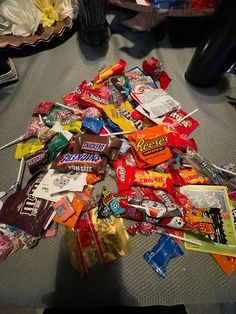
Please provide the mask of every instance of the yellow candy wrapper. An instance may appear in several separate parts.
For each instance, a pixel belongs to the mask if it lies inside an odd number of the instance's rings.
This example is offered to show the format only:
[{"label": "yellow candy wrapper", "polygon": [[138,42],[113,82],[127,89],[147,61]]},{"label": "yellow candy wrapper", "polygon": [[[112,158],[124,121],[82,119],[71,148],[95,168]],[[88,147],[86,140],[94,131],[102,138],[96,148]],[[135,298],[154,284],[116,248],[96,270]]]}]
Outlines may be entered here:
[{"label": "yellow candy wrapper", "polygon": [[114,261],[130,252],[131,250],[128,233],[126,231],[122,218],[117,218],[113,216],[102,219],[97,217],[97,208],[92,209],[92,210],[84,212],[76,224],[75,228],[70,228],[66,227],[66,239],[70,260],[73,267],[79,272],[82,277],[110,262]]},{"label": "yellow candy wrapper", "polygon": [[111,121],[118,125],[123,131],[134,131],[139,129],[142,128],[142,122],[133,118],[131,114],[134,110],[130,103],[126,101],[123,103],[118,107],[112,104],[104,106],[103,109],[104,111]]},{"label": "yellow candy wrapper", "polygon": [[81,131],[82,123],[82,121],[74,121],[74,122],[70,124],[66,124],[62,125],[63,129],[66,130],[71,131],[69,132],[84,133],[84,131]]},{"label": "yellow candy wrapper", "polygon": [[32,140],[34,141],[30,141],[23,143],[25,142],[19,143],[17,144],[15,154],[15,159],[20,159],[37,151],[44,147],[44,145],[41,141],[37,140]]}]

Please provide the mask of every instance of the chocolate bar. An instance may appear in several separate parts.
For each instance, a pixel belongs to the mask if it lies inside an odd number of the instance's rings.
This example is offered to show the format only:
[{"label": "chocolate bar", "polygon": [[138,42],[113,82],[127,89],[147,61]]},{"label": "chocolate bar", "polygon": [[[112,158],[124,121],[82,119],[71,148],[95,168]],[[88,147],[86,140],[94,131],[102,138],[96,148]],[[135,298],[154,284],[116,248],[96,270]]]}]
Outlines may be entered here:
[{"label": "chocolate bar", "polygon": [[110,160],[117,160],[118,158],[118,153],[120,148],[122,144],[121,140],[115,137],[104,137],[96,135],[82,134],[80,134],[75,137],[75,140],[74,153],[86,152],[87,153],[94,153],[107,156]]}]

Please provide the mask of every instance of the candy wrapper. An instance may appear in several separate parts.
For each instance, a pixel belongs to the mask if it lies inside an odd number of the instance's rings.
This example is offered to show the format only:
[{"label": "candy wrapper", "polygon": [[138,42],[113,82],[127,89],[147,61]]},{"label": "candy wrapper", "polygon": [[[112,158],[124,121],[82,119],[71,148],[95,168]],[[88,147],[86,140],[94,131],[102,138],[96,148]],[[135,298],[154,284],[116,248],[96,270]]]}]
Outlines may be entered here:
[{"label": "candy wrapper", "polygon": [[40,236],[45,226],[51,217],[54,211],[52,206],[52,202],[41,199],[38,199],[33,196],[34,191],[41,181],[43,176],[41,174],[35,178],[31,179],[28,183],[24,188],[9,196],[3,205],[0,211],[0,222],[21,228],[23,230],[27,233],[36,237]]},{"label": "candy wrapper", "polygon": [[114,194],[111,192],[105,187],[103,187],[101,194],[101,196],[99,200],[98,207],[98,217],[101,218],[106,218],[112,215],[114,213],[109,205],[112,201],[114,198]]},{"label": "candy wrapper", "polygon": [[108,79],[109,77],[118,75],[122,73],[125,69],[126,65],[126,62],[122,59],[120,59],[119,62],[109,66],[110,67],[107,67],[98,73],[98,74],[94,79],[93,81],[97,84],[98,84]]},{"label": "candy wrapper", "polygon": [[146,90],[143,92],[132,92],[131,94],[133,98],[143,109],[143,110],[147,112],[150,118],[154,119],[162,116],[168,114],[173,111],[181,108],[181,104],[172,97],[169,95],[162,89],[149,89],[151,90]]},{"label": "candy wrapper", "polygon": [[68,172],[72,171],[77,172],[96,173],[94,174],[104,175],[106,172],[107,159],[105,156],[101,156],[97,154],[79,153],[81,154],[64,154],[59,156],[55,158],[52,164],[51,168],[59,171]]},{"label": "candy wrapper", "polygon": [[68,124],[73,122],[78,119],[77,118],[73,111],[68,108],[68,109],[65,108],[61,106],[60,105],[59,103],[55,103],[55,104],[48,115],[43,117],[43,123],[48,126],[51,127],[58,121],[59,121],[63,124]]},{"label": "candy wrapper", "polygon": [[142,66],[143,71],[147,74],[148,74],[155,78],[154,79],[159,81],[160,86],[162,89],[166,89],[171,82],[172,80],[166,72],[162,70],[161,63],[154,57],[152,57],[152,61],[144,60]]},{"label": "candy wrapper", "polygon": [[78,153],[82,152],[89,153],[93,153],[105,156],[112,160],[117,160],[118,156],[119,150],[120,149],[122,144],[121,140],[115,137],[104,136],[104,137],[96,135],[84,134],[80,134],[75,137],[75,140],[74,153]]},{"label": "candy wrapper", "polygon": [[155,245],[151,251],[146,252],[143,256],[145,260],[150,266],[161,278],[165,278],[167,275],[167,267],[170,260],[176,257],[181,256],[184,254],[184,253],[180,247],[176,242],[176,241],[166,235],[162,235],[159,240],[157,244]]},{"label": "candy wrapper", "polygon": [[96,87],[90,83],[83,81],[76,90],[76,92],[77,98],[81,106],[85,108],[92,107],[102,112],[104,107],[109,104],[113,102],[112,99],[112,90],[111,90],[106,86],[105,85]]},{"label": "candy wrapper", "polygon": [[10,225],[4,224],[0,224],[0,261],[2,261],[20,249],[25,249],[30,248],[36,245],[39,239],[39,238],[29,235],[20,229],[16,227]]},{"label": "candy wrapper", "polygon": [[114,167],[116,171],[116,179],[119,192],[128,191],[133,185],[150,187],[167,191],[168,192],[173,192],[173,182],[172,178],[170,174],[155,172],[156,171],[144,170],[126,165],[123,158],[119,158],[118,161],[114,162]]},{"label": "candy wrapper", "polygon": [[137,166],[140,168],[147,168],[161,163],[169,159],[172,155],[169,147],[167,147],[167,133],[163,125],[159,125],[157,126],[138,131],[129,135],[128,138],[130,144],[136,161]]},{"label": "candy wrapper", "polygon": [[225,179],[221,172],[214,167],[207,159],[194,150],[188,149],[187,152],[188,153],[184,155],[184,158],[188,164],[189,164],[194,168],[204,175],[209,178],[213,184],[227,186],[230,191],[234,191],[236,188],[235,184],[233,184],[228,180]]},{"label": "candy wrapper", "polygon": [[48,115],[53,107],[55,103],[56,102],[51,102],[48,101],[44,102],[40,102],[34,109],[32,113],[34,115]]},{"label": "candy wrapper", "polygon": [[[187,136],[191,133],[199,126],[199,122],[195,119],[189,116],[189,117],[183,120],[182,119],[187,115],[187,113],[181,109],[180,110],[174,111],[164,118],[163,122],[166,123],[175,125],[175,130],[180,134]],[[178,122],[181,120],[182,120],[179,124]]]},{"label": "candy wrapper", "polygon": [[132,112],[133,114],[134,110],[130,103],[126,101],[121,104],[118,107],[112,104],[106,106],[105,105],[103,109],[106,114],[112,122],[119,126],[122,131],[133,131],[144,128],[143,127],[143,125],[142,121],[136,119],[136,118],[132,117]]},{"label": "candy wrapper", "polygon": [[[73,228],[75,225],[81,213],[86,207],[87,206],[86,201],[88,201],[89,195],[84,192],[76,192],[73,198],[72,202],[69,202],[70,211],[71,210],[75,212],[69,217],[65,220],[62,219],[61,215],[58,215],[58,212],[53,218],[54,222],[65,225],[65,226]],[[56,204],[55,202],[54,205]]]},{"label": "candy wrapper", "polygon": [[167,172],[171,174],[173,179],[174,185],[179,186],[181,186],[189,184],[212,184],[210,180],[206,177],[198,173],[195,169],[191,168],[187,168],[185,169],[168,169]]},{"label": "candy wrapper", "polygon": [[87,275],[93,271],[110,262],[114,261],[130,252],[130,246],[127,233],[124,226],[121,218],[110,217],[105,219],[101,219],[97,218],[97,209],[93,209],[90,211],[86,211],[78,221],[74,229],[68,228],[66,230],[66,239],[71,263],[74,268],[78,270],[81,276]]}]

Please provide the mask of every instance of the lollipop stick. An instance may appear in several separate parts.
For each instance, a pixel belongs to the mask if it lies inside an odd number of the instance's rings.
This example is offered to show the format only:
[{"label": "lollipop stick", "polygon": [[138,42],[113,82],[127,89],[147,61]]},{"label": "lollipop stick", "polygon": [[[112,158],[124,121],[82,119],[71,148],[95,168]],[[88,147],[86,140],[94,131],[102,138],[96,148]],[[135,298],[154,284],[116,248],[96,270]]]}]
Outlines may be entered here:
[{"label": "lollipop stick", "polygon": [[182,117],[180,120],[176,121],[176,124],[179,124],[190,116],[194,114],[194,113],[198,111],[198,109],[196,109],[194,110],[186,115],[187,116]]},{"label": "lollipop stick", "polygon": [[25,167],[25,162],[24,158],[21,158],[20,163],[20,164],[17,176],[16,182],[10,187],[9,192],[10,194],[14,194],[17,191],[21,189],[22,185],[23,178]]},{"label": "lollipop stick", "polygon": [[62,104],[57,102],[56,104],[67,109],[68,110],[70,110],[74,112],[75,114],[76,110],[76,109],[73,108]]},{"label": "lollipop stick", "polygon": [[9,142],[3,146],[1,148],[0,146],[0,150],[2,150],[11,146],[24,140],[25,136],[26,135],[21,135],[21,136],[14,140],[10,142]]},{"label": "lollipop stick", "polygon": [[213,164],[214,168],[216,168],[216,169],[229,174],[236,176],[236,173],[229,170],[227,170],[223,168],[217,166]]},{"label": "lollipop stick", "polygon": [[100,136],[114,136],[119,135],[128,134],[136,132],[136,130],[131,130],[133,131],[127,131],[117,132],[104,134],[100,134]]},{"label": "lollipop stick", "polygon": [[166,235],[167,235],[174,238],[187,242],[192,243],[190,244],[194,244],[200,246],[203,244],[200,242],[188,239],[185,238],[171,233],[166,233]]}]

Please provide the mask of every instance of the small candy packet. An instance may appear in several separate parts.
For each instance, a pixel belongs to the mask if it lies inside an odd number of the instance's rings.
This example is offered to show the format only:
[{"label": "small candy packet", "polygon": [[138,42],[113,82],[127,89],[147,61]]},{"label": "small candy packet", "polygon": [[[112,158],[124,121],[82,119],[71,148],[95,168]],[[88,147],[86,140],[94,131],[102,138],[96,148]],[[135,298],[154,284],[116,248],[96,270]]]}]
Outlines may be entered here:
[{"label": "small candy packet", "polygon": [[85,108],[87,108],[91,106],[101,111],[102,111],[105,106],[111,103],[112,103],[112,93],[110,89],[108,87],[104,86],[99,87],[95,88],[93,84],[86,82],[88,81],[83,81],[76,90],[77,98],[79,101],[80,105],[84,107]]},{"label": "small candy packet", "polygon": [[152,61],[149,61],[145,59],[142,64],[142,68],[145,73],[151,75],[154,79],[159,81],[160,86],[162,89],[166,89],[172,80],[166,72],[162,70],[161,63],[154,57],[152,57]]},{"label": "small candy packet", "polygon": [[193,185],[194,184],[212,184],[210,180],[207,177],[200,174],[193,168],[187,168],[185,169],[168,169],[167,172],[171,174],[173,179],[174,185],[181,186],[189,184]]},{"label": "small candy packet", "polygon": [[167,134],[167,144],[169,147],[173,147],[180,150],[184,152],[188,149],[193,149],[191,150],[197,151],[197,145],[194,139],[192,138],[190,138],[190,139],[185,136],[180,134],[177,132],[172,131]]},{"label": "small candy packet", "polygon": [[96,154],[83,153],[77,154],[64,154],[57,157],[53,160],[51,167],[51,169],[54,169],[58,171],[71,172],[69,171],[80,172],[93,173],[99,175],[105,175],[106,171],[107,161],[107,157]]},{"label": "small candy packet", "polygon": [[88,131],[95,134],[99,134],[103,126],[103,120],[99,119],[97,119],[90,117],[85,117],[82,121],[82,126],[85,131]]},{"label": "small candy packet", "polygon": [[48,115],[53,107],[55,103],[55,102],[46,101],[44,102],[40,102],[34,109],[32,114],[35,115]]},{"label": "small candy packet", "polygon": [[30,140],[30,141],[19,143],[17,144],[15,154],[15,159],[20,159],[29,155],[37,151],[42,149],[44,146],[44,145],[41,141],[37,140]]},{"label": "small candy packet", "polygon": [[113,160],[117,160],[119,152],[119,148],[120,149],[122,144],[121,140],[116,137],[112,137],[108,136],[107,137],[103,136],[87,134],[80,134],[75,137],[75,140],[74,153],[80,153],[80,152],[97,154],[106,156],[110,159]]},{"label": "small candy packet", "polygon": [[166,278],[167,274],[167,267],[170,260],[179,256],[182,256],[184,253],[180,247],[174,239],[168,236],[163,234],[160,238],[158,242],[153,248],[151,251],[146,252],[143,256],[145,260],[158,275],[162,278]]},{"label": "small candy packet", "polygon": [[58,201],[53,204],[53,207],[57,214],[62,220],[63,222],[69,219],[75,212],[75,211],[70,201],[67,196],[64,196]]},{"label": "small candy packet", "polygon": [[101,196],[98,203],[98,217],[101,218],[106,218],[112,215],[113,213],[109,205],[114,197],[114,194],[111,192],[105,187],[103,187],[101,194]]},{"label": "small candy packet", "polygon": [[144,74],[144,73],[139,67],[135,67],[124,74],[128,77],[128,85],[131,92],[137,92],[142,93],[147,90],[157,89],[157,86],[155,82],[151,76],[149,75]]}]

